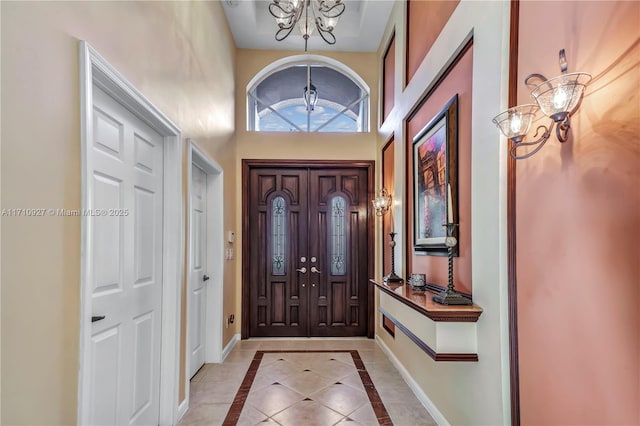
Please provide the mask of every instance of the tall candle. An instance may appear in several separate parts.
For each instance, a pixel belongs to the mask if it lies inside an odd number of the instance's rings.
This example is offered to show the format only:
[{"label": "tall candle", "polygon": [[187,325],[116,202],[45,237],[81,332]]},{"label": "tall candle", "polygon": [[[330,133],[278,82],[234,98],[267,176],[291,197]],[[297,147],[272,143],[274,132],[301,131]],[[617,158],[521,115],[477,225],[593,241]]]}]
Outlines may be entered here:
[{"label": "tall candle", "polygon": [[453,215],[452,198],[451,187],[449,183],[447,185],[448,190],[447,205],[447,213],[448,223],[454,223],[453,220]]},{"label": "tall candle", "polygon": [[390,232],[394,232],[394,201],[392,197],[390,200]]}]

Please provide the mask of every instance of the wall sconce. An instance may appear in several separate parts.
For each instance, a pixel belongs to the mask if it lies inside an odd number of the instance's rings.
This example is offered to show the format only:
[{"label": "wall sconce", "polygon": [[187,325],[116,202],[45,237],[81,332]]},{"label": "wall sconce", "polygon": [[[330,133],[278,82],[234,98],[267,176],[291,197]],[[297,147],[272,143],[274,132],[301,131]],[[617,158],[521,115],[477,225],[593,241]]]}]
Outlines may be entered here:
[{"label": "wall sconce", "polygon": [[[524,159],[533,155],[541,149],[550,137],[554,126],[557,139],[562,143],[567,140],[570,127],[570,118],[576,110],[583,93],[584,89],[591,79],[591,75],[581,72],[567,73],[567,64],[564,48],[559,53],[559,63],[562,74],[556,78],[548,79],[540,74],[531,74],[525,79],[525,83],[531,90],[531,95],[537,103],[515,106],[494,117],[492,121],[513,144],[509,152],[511,157],[515,159]],[[537,127],[534,138],[543,130],[542,136],[537,140],[530,142],[523,142],[538,108],[552,120],[549,126],[541,125]],[[518,156],[515,151],[522,146],[537,146],[531,152]],[[539,84],[530,83],[534,78],[542,82]]]},{"label": "wall sconce", "polygon": [[373,206],[375,210],[377,216],[381,216],[385,214],[390,209],[391,205],[391,196],[385,188],[382,188],[376,195],[376,196],[372,201]]},{"label": "wall sconce", "polygon": [[392,201],[391,196],[385,188],[382,188],[376,195],[376,196],[372,201],[377,216],[382,216],[388,212],[391,211],[390,220],[391,224],[390,241],[391,269],[390,274],[383,277],[383,281],[389,283],[402,283],[404,280],[395,273],[395,245],[396,247],[395,236],[398,234],[394,232]]}]

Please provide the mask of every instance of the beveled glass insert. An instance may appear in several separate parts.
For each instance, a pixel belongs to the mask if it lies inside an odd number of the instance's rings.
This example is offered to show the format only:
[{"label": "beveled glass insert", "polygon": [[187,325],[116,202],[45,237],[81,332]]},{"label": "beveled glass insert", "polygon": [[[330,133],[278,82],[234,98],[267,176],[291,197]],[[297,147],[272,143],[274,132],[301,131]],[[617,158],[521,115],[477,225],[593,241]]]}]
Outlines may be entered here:
[{"label": "beveled glass insert", "polygon": [[345,275],[346,269],[346,217],[345,213],[346,207],[346,201],[344,197],[340,196],[335,196],[331,202],[331,222],[330,226],[331,232],[331,271],[332,275]]},{"label": "beveled glass insert", "polygon": [[277,196],[272,201],[272,239],[272,275],[285,275],[286,267],[286,253],[287,239],[285,223],[286,213],[286,202],[283,196]]}]

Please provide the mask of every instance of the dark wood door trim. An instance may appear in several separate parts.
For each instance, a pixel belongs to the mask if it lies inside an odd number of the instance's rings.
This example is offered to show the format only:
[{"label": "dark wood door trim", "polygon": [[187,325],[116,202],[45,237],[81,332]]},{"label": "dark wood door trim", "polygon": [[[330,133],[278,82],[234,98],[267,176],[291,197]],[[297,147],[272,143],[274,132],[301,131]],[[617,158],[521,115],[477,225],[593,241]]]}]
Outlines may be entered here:
[{"label": "dark wood door trim", "polygon": [[[256,168],[284,168],[288,167],[313,169],[318,168],[362,168],[367,170],[368,186],[368,199],[372,199],[374,192],[375,161],[325,160],[278,160],[242,159],[242,166],[242,280],[242,293],[241,297],[242,311],[241,337],[246,340],[250,334],[250,324],[249,320],[250,310],[250,295],[249,286],[250,266],[247,261],[249,254],[249,193],[247,189],[249,184],[250,170]],[[374,216],[371,204],[367,202],[368,210],[367,219],[368,239],[367,256],[369,260],[367,268],[369,278],[374,275]],[[375,333],[374,312],[374,291],[372,286],[368,286],[367,336],[372,339]]]},{"label": "dark wood door trim", "polygon": [[[508,278],[508,305],[509,329],[510,378],[511,422],[512,426],[519,426],[521,421],[520,416],[519,377],[519,353],[518,344],[517,303],[516,245],[516,160],[507,154],[508,159],[507,168],[507,212]],[[510,19],[509,78],[508,107],[517,106],[517,91],[519,43],[519,0],[511,0]]]},{"label": "dark wood door trim", "polygon": [[[381,263],[382,267],[383,275],[385,275],[387,270],[390,266],[385,264],[386,252],[389,247],[387,241],[385,223],[390,220],[390,217],[386,215],[382,215],[382,221],[383,245]],[[381,162],[381,171],[382,185],[384,188],[386,174],[385,165],[385,155],[388,149],[391,147],[395,140],[393,134],[385,144],[382,149]],[[385,188],[390,191],[392,196],[394,192],[394,188]],[[395,180],[395,174],[392,175],[394,182]],[[392,173],[396,170],[392,167]],[[394,184],[395,187],[395,181]]]}]

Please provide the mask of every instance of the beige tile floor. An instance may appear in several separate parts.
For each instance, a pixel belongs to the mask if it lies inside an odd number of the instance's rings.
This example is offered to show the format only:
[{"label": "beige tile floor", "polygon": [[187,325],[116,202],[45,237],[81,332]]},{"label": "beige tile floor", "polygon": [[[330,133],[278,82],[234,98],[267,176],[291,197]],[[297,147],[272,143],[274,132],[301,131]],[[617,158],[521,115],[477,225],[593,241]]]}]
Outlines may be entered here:
[{"label": "beige tile floor", "polygon": [[[349,353],[265,353],[244,406],[238,425],[328,426],[345,424],[352,425],[378,425],[376,417]],[[180,422],[180,426],[207,425],[221,425],[250,364],[257,350],[315,350],[357,350],[394,424],[398,426],[436,425],[395,368],[372,339],[252,339],[239,342],[222,364],[206,364],[191,381],[190,394],[190,408]]]}]

